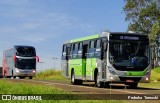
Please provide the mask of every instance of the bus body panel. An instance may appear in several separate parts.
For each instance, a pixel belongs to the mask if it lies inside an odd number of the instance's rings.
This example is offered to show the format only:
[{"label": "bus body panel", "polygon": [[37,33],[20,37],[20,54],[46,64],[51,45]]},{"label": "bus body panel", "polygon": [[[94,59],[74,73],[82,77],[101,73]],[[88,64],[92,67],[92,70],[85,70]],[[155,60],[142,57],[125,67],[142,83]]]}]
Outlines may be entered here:
[{"label": "bus body panel", "polygon": [[68,62],[67,60],[62,60],[61,62],[62,74],[64,77],[69,78],[69,74],[68,76],[69,70],[66,68],[68,68],[68,64],[67,66]]}]

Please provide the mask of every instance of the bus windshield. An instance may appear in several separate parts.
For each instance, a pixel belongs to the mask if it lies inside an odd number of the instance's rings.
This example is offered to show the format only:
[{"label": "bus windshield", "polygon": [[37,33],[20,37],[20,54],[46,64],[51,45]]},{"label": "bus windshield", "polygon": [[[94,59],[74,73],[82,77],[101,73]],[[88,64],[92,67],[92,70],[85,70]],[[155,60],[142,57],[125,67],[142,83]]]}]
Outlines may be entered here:
[{"label": "bus windshield", "polygon": [[109,56],[110,62],[113,66],[114,67],[119,70],[133,70],[135,67],[137,71],[139,71],[143,70],[148,66],[149,62],[149,58],[148,53],[149,55],[148,43],[143,41],[142,42],[140,41],[112,41],[111,43],[110,41],[109,50]]},{"label": "bus windshield", "polygon": [[36,56],[35,49],[32,47],[17,47],[16,50],[16,55],[19,56],[25,56],[29,57]]},{"label": "bus windshield", "polygon": [[35,69],[36,67],[36,59],[35,58],[33,59],[24,59],[18,58],[15,64],[15,67],[21,69]]}]

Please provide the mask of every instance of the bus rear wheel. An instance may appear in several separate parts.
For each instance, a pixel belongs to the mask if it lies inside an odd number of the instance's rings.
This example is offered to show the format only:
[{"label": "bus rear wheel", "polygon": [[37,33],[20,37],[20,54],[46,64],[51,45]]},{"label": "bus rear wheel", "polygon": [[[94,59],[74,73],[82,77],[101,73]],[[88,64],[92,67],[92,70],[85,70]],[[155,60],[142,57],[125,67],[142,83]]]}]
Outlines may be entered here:
[{"label": "bus rear wheel", "polygon": [[71,76],[71,83],[74,85],[81,85],[82,84],[82,80],[76,80],[75,77],[74,71],[72,71]]}]

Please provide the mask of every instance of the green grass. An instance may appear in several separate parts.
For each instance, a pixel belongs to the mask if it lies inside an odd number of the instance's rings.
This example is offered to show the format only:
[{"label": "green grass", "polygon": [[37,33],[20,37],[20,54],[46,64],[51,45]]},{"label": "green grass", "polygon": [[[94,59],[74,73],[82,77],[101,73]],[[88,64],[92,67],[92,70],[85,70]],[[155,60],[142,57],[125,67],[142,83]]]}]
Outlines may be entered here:
[{"label": "green grass", "polygon": [[59,94],[64,93],[62,94],[67,93],[63,91],[55,88],[53,87],[49,87],[45,88],[47,87],[45,86],[34,84],[29,84],[24,82],[22,83],[18,82],[8,81],[6,79],[2,79],[1,81],[0,79],[0,94],[6,93],[7,94]]},{"label": "green grass", "polygon": [[156,68],[151,71],[151,81],[160,81],[160,67]]},{"label": "green grass", "polygon": [[49,69],[49,70],[44,71],[37,73],[35,78],[33,79],[39,79],[48,80],[52,80],[65,81],[69,81],[69,80],[65,78],[61,75],[61,71],[59,70],[56,71],[56,70]]},{"label": "green grass", "polygon": [[[66,92],[53,87],[47,86],[47,87],[44,85],[40,85],[31,83],[31,84],[23,82],[19,82],[9,81],[5,79],[1,79],[0,82],[0,94],[22,94],[26,95],[33,94],[35,95],[38,94],[36,95],[41,94],[69,94],[69,92]],[[22,101],[18,100],[20,101],[2,101],[8,103],[8,102],[11,103],[16,103],[14,102],[23,103],[21,102],[26,103],[42,103],[40,102],[47,103],[52,103],[54,102],[51,100],[35,101]],[[53,101],[55,102],[58,102],[58,100]],[[67,101],[64,101],[64,103],[67,103]],[[68,97],[71,98],[76,98],[74,97]]]},{"label": "green grass", "polygon": [[[9,81],[6,79],[1,79],[0,82],[0,94],[16,94],[14,95],[22,94],[26,96],[28,96],[30,94],[36,95],[37,93],[37,95],[42,94],[71,94],[71,93],[63,91],[53,87],[49,86],[35,84],[31,83],[19,82]],[[50,100],[34,101],[29,100],[31,101],[23,100],[25,101],[18,100],[14,100],[16,101],[3,101],[3,103],[128,103],[124,101],[118,101],[112,100],[106,101],[108,100]],[[71,99],[77,98],[81,98],[79,97],[71,96],[73,97],[67,97]],[[1,100],[0,102],[2,102]]]}]

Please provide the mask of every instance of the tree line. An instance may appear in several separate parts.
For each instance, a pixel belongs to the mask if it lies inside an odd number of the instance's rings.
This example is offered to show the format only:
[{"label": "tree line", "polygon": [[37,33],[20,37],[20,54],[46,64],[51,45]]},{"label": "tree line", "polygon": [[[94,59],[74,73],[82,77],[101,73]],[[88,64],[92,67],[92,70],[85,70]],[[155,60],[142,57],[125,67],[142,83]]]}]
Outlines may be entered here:
[{"label": "tree line", "polygon": [[128,28],[128,32],[129,30],[134,31],[136,31],[140,33],[147,34],[149,37],[150,43],[154,53],[153,60],[154,67],[158,66],[158,55],[157,50],[158,52],[158,48],[160,45],[159,41],[158,43],[158,39],[160,36],[160,0],[124,0],[125,4],[124,8],[123,6],[123,11],[126,15],[125,20],[129,22]]}]

